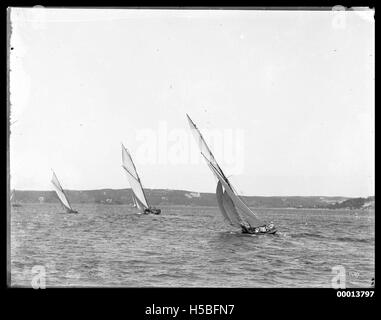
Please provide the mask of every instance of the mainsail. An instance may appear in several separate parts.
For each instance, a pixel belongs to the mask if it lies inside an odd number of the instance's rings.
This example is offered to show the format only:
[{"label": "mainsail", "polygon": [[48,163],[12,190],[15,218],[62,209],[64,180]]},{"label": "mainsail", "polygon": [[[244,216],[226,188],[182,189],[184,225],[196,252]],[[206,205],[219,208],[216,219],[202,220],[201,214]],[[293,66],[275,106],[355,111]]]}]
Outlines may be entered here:
[{"label": "mainsail", "polygon": [[69,202],[61,185],[58,180],[57,176],[56,175],[53,170],[53,174],[52,179],[51,181],[59,199],[61,203],[65,208],[68,211],[73,211],[73,210]]},{"label": "mainsail", "polygon": [[134,207],[136,207],[141,211],[145,211],[143,210],[147,208],[147,206],[146,206],[138,200],[134,194],[133,195],[134,203]]},{"label": "mainsail", "polygon": [[[243,221],[251,227],[256,227],[263,226],[264,222],[260,220],[250,208],[244,203],[242,199],[238,197],[232,188],[224,179],[220,174],[216,168],[210,163],[209,164],[210,168],[224,188],[225,190],[224,194],[227,200],[227,204],[229,200],[234,204],[233,208],[235,208],[241,221],[241,226]],[[231,202],[229,205],[231,206]]]},{"label": "mainsail", "polygon": [[132,193],[133,207],[137,207],[136,201],[134,196]]},{"label": "mainsail", "polygon": [[18,201],[15,198],[15,190],[13,190],[15,189],[11,190],[10,198],[10,202],[13,208],[14,207],[19,207],[22,205],[16,202]]},{"label": "mainsail", "polygon": [[238,212],[237,212],[231,199],[223,190],[221,182],[219,181],[217,185],[217,187],[216,192],[218,205],[221,212],[227,221],[229,223],[233,226],[240,227],[242,223],[241,219],[239,216]]},{"label": "mainsail", "polygon": [[133,192],[133,197],[136,203],[136,206],[141,210],[147,209],[149,206],[139,177],[134,164],[132,160],[131,156],[122,143],[122,166],[126,173],[131,187]]},{"label": "mainsail", "polygon": [[222,170],[219,166],[212,153],[205,141],[201,133],[197,127],[191,119],[188,114],[186,114],[188,119],[189,124],[191,128],[191,131],[200,149],[201,154],[206,158],[207,162],[209,162],[213,164],[213,165],[219,172],[224,178],[227,183],[229,184],[228,180],[225,176]]},{"label": "mainsail", "polygon": [[[227,221],[234,226],[239,226],[243,225],[253,227],[263,226],[264,224],[249,208],[235,192],[230,182],[227,178],[218,164],[206,143],[199,130],[190,118],[189,115],[187,115],[190,126],[200,148],[201,153],[207,162],[209,167],[218,180],[217,189],[216,191],[218,204],[221,212]],[[223,193],[222,186],[225,191]]]}]

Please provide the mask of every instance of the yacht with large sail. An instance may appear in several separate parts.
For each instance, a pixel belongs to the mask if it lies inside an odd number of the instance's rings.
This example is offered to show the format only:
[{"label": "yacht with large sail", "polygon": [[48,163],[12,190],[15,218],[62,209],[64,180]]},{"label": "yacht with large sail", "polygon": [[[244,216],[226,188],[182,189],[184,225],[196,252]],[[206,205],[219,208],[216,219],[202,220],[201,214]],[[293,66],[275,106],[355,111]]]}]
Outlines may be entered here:
[{"label": "yacht with large sail", "polygon": [[15,192],[14,188],[11,192],[10,198],[11,206],[14,207],[21,207],[22,205],[16,201],[15,196]]},{"label": "yacht with large sail", "polygon": [[122,167],[126,173],[128,180],[132,190],[132,195],[135,206],[139,209],[139,213],[148,214],[155,214],[157,215],[161,213],[161,209],[155,208],[149,205],[146,196],[139,176],[130,154],[122,143]]},{"label": "yacht with large sail", "polygon": [[216,191],[217,200],[219,209],[225,220],[234,227],[241,228],[243,233],[258,234],[273,234],[277,231],[273,223],[266,224],[254,213],[238,195],[234,188],[218,164],[200,132],[187,113],[188,121],[192,132],[200,149],[201,155],[203,156],[212,172],[218,180]]},{"label": "yacht with large sail", "polygon": [[78,211],[74,210],[70,204],[66,195],[54,171],[52,169],[53,173],[53,174],[51,182],[58,197],[61,204],[67,213],[78,213]]}]

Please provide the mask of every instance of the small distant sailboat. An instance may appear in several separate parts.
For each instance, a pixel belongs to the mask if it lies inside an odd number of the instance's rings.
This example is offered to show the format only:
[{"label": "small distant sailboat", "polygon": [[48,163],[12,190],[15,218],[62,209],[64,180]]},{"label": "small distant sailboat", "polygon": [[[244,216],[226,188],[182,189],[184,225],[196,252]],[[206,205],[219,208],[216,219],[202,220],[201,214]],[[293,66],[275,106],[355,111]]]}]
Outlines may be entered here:
[{"label": "small distant sailboat", "polygon": [[14,189],[11,191],[10,200],[12,207],[21,207],[22,205],[16,202],[15,199],[15,191]]},{"label": "small distant sailboat", "polygon": [[209,167],[218,180],[216,191],[217,200],[220,211],[227,222],[234,227],[240,227],[243,233],[258,234],[273,234],[277,231],[273,223],[265,224],[244,202],[238,195],[218,164],[206,143],[199,130],[187,114],[188,121],[193,134],[200,149],[202,155],[205,159]]},{"label": "small distant sailboat", "polygon": [[78,211],[74,210],[70,204],[64,191],[56,175],[53,170],[53,174],[52,179],[51,181],[55,191],[63,207],[66,211],[66,213],[78,213]]},{"label": "small distant sailboat", "polygon": [[133,194],[132,196],[135,206],[139,209],[140,213],[149,214],[155,214],[157,215],[161,213],[161,209],[159,209],[152,207],[148,204],[146,196],[139,177],[134,164],[132,160],[131,156],[122,143],[122,167],[125,171],[131,187]]}]

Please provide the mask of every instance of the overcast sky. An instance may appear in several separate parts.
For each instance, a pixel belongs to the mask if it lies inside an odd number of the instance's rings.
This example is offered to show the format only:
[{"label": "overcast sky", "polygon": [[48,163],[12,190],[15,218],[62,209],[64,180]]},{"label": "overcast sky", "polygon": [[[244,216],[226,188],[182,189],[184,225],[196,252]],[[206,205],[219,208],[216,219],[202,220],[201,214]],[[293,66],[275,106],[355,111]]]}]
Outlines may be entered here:
[{"label": "overcast sky", "polygon": [[366,196],[374,194],[374,23],[370,12],[197,10],[33,9],[11,9],[12,32],[10,64],[11,132],[10,141],[11,187],[17,189],[50,190],[51,167],[55,170],[65,189],[125,188],[129,186],[121,166],[121,141],[129,149],[145,188],[181,189],[204,192],[215,192],[216,180],[198,152],[186,119],[187,112],[204,134],[221,166],[242,194],[264,196],[277,195]]}]

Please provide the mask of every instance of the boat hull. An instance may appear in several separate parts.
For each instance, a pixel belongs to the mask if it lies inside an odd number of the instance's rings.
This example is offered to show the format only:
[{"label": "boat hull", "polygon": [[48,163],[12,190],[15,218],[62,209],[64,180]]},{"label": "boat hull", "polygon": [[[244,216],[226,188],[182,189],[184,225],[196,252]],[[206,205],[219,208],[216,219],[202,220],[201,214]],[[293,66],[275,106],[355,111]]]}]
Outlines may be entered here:
[{"label": "boat hull", "polygon": [[152,214],[157,215],[161,214],[161,209],[151,208],[144,210],[144,214]]},{"label": "boat hull", "polygon": [[67,212],[65,213],[72,214],[78,214],[78,211],[74,210],[67,210]]},{"label": "boat hull", "polygon": [[263,231],[256,231],[251,229],[251,230],[246,229],[242,229],[242,233],[245,234],[263,235],[268,234],[274,234],[278,231],[277,230],[275,227],[269,230]]},{"label": "boat hull", "polygon": [[243,234],[258,235],[258,236],[263,235],[270,234],[274,234],[278,231],[276,230],[270,230],[272,231],[262,232],[256,232],[258,233],[252,232],[242,232]]}]

